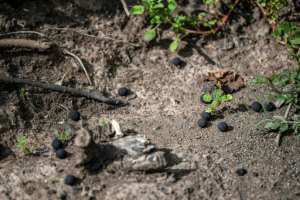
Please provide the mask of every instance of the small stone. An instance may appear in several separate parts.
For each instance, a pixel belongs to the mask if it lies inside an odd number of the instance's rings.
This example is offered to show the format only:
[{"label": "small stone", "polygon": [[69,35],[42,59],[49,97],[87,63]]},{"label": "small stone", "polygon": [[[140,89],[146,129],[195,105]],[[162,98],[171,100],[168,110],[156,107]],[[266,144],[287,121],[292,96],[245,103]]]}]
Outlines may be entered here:
[{"label": "small stone", "polygon": [[77,180],[77,178],[75,176],[71,175],[67,175],[64,179],[64,183],[67,185],[72,186],[76,184]]},{"label": "small stone", "polygon": [[247,170],[243,168],[240,168],[236,170],[236,174],[239,176],[243,176],[247,174],[249,172]]},{"label": "small stone", "polygon": [[121,96],[128,96],[130,94],[130,90],[129,89],[125,87],[122,87],[118,89],[118,95]]},{"label": "small stone", "polygon": [[74,121],[79,121],[81,117],[80,114],[80,112],[76,111],[72,110],[74,111],[70,111],[68,116],[69,116],[70,119]]},{"label": "small stone", "polygon": [[82,128],[76,131],[75,144],[75,145],[81,148],[84,148],[89,146],[92,141],[92,138],[90,134],[86,129]]}]

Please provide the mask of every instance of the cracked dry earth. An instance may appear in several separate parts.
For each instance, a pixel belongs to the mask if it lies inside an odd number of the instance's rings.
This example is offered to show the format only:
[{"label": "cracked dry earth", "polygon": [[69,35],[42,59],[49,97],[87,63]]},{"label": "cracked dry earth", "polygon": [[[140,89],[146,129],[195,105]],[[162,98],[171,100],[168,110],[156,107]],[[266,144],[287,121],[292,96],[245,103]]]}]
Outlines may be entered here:
[{"label": "cracked dry earth", "polygon": [[[181,68],[168,64],[172,56],[163,44],[156,44],[146,47],[139,39],[142,34],[144,21],[138,18],[127,19],[122,10],[119,1],[104,2],[100,1],[68,1],[48,0],[43,2],[35,1],[25,1],[20,7],[15,8],[3,1],[0,5],[0,33],[24,30],[31,30],[40,32],[46,35],[48,39],[76,54],[82,59],[92,77],[95,86],[89,86],[84,74],[72,59],[52,52],[44,53],[17,50],[6,52],[0,51],[1,73],[16,77],[52,83],[60,82],[64,76],[63,85],[80,88],[92,88],[117,96],[117,88],[125,86],[130,88],[134,94],[124,99],[130,102],[128,106],[116,108],[90,100],[24,86],[10,85],[0,85],[0,142],[1,146],[0,175],[0,199],[51,199],[162,200],[237,199],[291,200],[300,199],[300,140],[294,136],[285,137],[281,147],[277,148],[274,142],[275,135],[262,133],[256,128],[256,124],[272,114],[248,112],[237,112],[235,108],[241,103],[249,104],[254,100],[265,101],[267,88],[254,88],[250,85],[233,95],[235,100],[225,105],[224,119],[218,119],[205,129],[201,129],[196,125],[204,106],[199,101],[201,89],[201,79],[209,70],[218,69],[220,65],[231,68],[243,76],[246,81],[251,80],[257,73],[268,74],[286,67],[293,65],[285,48],[277,44],[270,34],[270,28],[255,7],[251,7],[252,20],[248,21],[246,16],[236,16],[237,29],[229,25],[228,33],[214,39],[192,41],[178,53],[187,64]],[[151,171],[129,170],[125,167],[126,159],[114,155],[116,150],[110,146],[116,140],[108,136],[99,134],[96,124],[98,119],[103,117],[117,121],[127,136],[141,135],[148,139],[155,148],[166,155],[163,169]],[[95,136],[94,141],[99,147],[97,163],[87,168],[74,166],[79,153],[72,140],[65,149],[69,154],[67,159],[59,160],[51,148],[51,143],[54,137],[54,131],[68,122],[68,110],[77,109],[82,115],[83,127]],[[38,149],[38,155],[26,156],[22,155],[16,146],[16,137],[21,134],[28,136],[31,144]],[[233,128],[231,132],[220,133],[215,126],[220,120],[226,120]],[[64,184],[64,177],[70,173],[81,179],[77,185],[69,186]],[[236,172],[239,169],[245,169],[247,173],[240,177]],[[38,39],[36,35],[14,36]],[[29,93],[25,96],[19,95],[24,89]],[[162,38],[168,38],[168,32]]]}]

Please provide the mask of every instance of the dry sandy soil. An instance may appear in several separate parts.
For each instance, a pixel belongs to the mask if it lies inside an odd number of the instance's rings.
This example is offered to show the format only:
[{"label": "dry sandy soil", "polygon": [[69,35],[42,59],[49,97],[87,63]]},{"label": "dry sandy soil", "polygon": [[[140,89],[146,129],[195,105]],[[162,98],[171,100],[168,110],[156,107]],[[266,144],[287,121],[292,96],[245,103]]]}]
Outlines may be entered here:
[{"label": "dry sandy soil", "polygon": [[[201,129],[196,125],[204,106],[199,100],[201,92],[201,78],[208,71],[222,66],[231,68],[243,76],[247,82],[259,73],[267,74],[293,65],[285,48],[274,41],[270,33],[271,29],[261,14],[259,9],[250,3],[242,3],[224,33],[212,38],[191,38],[186,41],[186,45],[178,54],[187,64],[179,68],[168,63],[173,56],[166,47],[169,32],[162,35],[162,41],[151,45],[146,45],[140,40],[146,23],[139,17],[126,18],[119,1],[76,0],[72,1],[49,0],[43,1],[26,0],[14,7],[13,3],[18,1],[0,1],[0,33],[29,30],[42,33],[47,37],[41,37],[35,34],[1,35],[1,38],[27,38],[43,41],[50,41],[80,57],[92,78],[93,85],[90,86],[84,73],[72,58],[64,56],[58,51],[41,52],[21,49],[1,50],[0,55],[1,74],[13,77],[49,83],[61,82],[64,86],[94,89],[118,98],[117,89],[124,86],[129,87],[134,94],[122,99],[128,101],[129,105],[116,107],[90,100],[22,85],[0,85],[0,199],[52,199],[159,200],[239,199],[290,200],[300,199],[300,140],[294,135],[284,137],[281,147],[277,147],[274,142],[275,134],[264,134],[256,128],[256,124],[273,113],[256,113],[252,111],[240,112],[236,109],[240,103],[249,104],[254,100],[266,101],[266,88],[255,88],[248,84],[245,88],[234,94],[234,101],[228,103],[223,111],[223,119],[217,118],[207,129]],[[57,159],[51,147],[55,129],[61,128],[63,122],[68,121],[68,112],[75,109],[81,112],[84,127],[97,136],[97,130],[89,124],[102,117],[118,121],[122,129],[127,135],[144,134],[156,147],[167,155],[167,166],[162,169],[150,172],[126,170],[119,158],[108,156],[112,150],[104,147],[114,139],[100,135],[97,141],[102,150],[98,152],[98,156],[104,159],[95,166],[87,167],[75,167],[75,158],[78,153],[71,140],[67,146],[68,157],[63,160]],[[24,156],[16,146],[16,137],[22,134],[27,135],[32,146],[38,149],[36,155]],[[234,129],[223,134],[217,130],[216,124],[225,119]],[[64,185],[64,176],[72,174],[80,179],[75,186]],[[243,176],[238,176],[236,169],[244,169],[248,172]],[[128,1],[129,5],[134,5],[133,1]],[[279,109],[276,113],[284,112]]]}]

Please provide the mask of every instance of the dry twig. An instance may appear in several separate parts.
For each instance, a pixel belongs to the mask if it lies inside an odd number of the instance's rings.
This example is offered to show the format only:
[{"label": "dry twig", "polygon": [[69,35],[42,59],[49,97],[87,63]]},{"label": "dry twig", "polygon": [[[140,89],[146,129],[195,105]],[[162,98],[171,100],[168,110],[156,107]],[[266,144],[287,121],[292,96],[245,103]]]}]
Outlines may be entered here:
[{"label": "dry twig", "polygon": [[85,98],[93,99],[100,102],[106,103],[112,105],[126,105],[126,103],[120,100],[118,100],[106,97],[98,92],[99,91],[85,90],[79,89],[62,86],[58,85],[43,83],[27,80],[15,78],[0,76],[0,83],[7,84],[22,84],[45,89],[62,93],[68,93],[74,96],[87,97]]},{"label": "dry twig", "polygon": [[126,4],[125,0],[120,0],[122,4],[123,8],[125,12],[128,17],[130,16],[130,13],[128,9],[127,2]]},{"label": "dry twig", "polygon": [[67,50],[63,50],[64,54],[65,54],[72,57],[73,58],[78,62],[80,66],[83,70],[87,78],[90,85],[92,85],[92,82],[90,77],[82,61],[79,57],[72,53]]}]

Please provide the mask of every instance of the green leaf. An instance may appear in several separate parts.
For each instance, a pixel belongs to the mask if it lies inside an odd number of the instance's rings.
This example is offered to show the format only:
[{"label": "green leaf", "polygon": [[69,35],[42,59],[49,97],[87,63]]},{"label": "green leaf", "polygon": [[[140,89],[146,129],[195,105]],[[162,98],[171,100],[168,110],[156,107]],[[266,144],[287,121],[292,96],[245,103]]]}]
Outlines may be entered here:
[{"label": "green leaf", "polygon": [[279,128],[279,133],[283,133],[289,130],[289,128],[288,123],[282,123]]},{"label": "green leaf", "polygon": [[203,0],[204,4],[209,5],[215,3],[216,0],[204,0],[204,2]]},{"label": "green leaf", "polygon": [[156,37],[156,29],[149,29],[145,31],[144,36],[144,41],[149,42],[155,39]]},{"label": "green leaf", "polygon": [[222,95],[221,98],[222,102],[224,102],[231,101],[233,98],[234,97],[230,94],[226,94],[228,95]]},{"label": "green leaf", "polygon": [[213,100],[212,96],[208,93],[206,93],[202,96],[202,100],[206,103],[211,103]]},{"label": "green leaf", "polygon": [[145,10],[144,6],[140,5],[137,5],[133,6],[130,10],[130,12],[134,15],[139,15],[143,14]]},{"label": "green leaf", "polygon": [[223,90],[219,89],[215,89],[213,92],[212,97],[213,95],[213,99],[220,101],[222,100],[222,97],[224,93]]},{"label": "green leaf", "polygon": [[211,107],[209,107],[205,109],[205,112],[212,113],[216,111],[215,108]]},{"label": "green leaf", "polygon": [[217,20],[216,19],[213,19],[209,20],[203,25],[210,28],[214,27],[217,23]]},{"label": "green leaf", "polygon": [[158,3],[154,5],[153,8],[156,9],[164,8],[164,4],[162,3]]},{"label": "green leaf", "polygon": [[257,85],[259,85],[268,84],[269,82],[268,78],[262,75],[259,75],[255,77],[255,79],[250,83]]},{"label": "green leaf", "polygon": [[177,5],[176,0],[169,0],[168,3],[168,9],[170,13],[174,12],[177,7]]},{"label": "green leaf", "polygon": [[172,52],[176,52],[176,51],[178,48],[180,44],[180,40],[181,39],[177,38],[176,39],[172,41],[172,42],[169,46],[169,50]]},{"label": "green leaf", "polygon": [[296,45],[300,45],[300,32],[296,32],[293,36],[290,41],[292,43],[290,44]]},{"label": "green leaf", "polygon": [[266,129],[275,131],[276,130],[280,127],[280,122],[276,121],[272,121],[267,123],[266,123],[264,127]]}]

